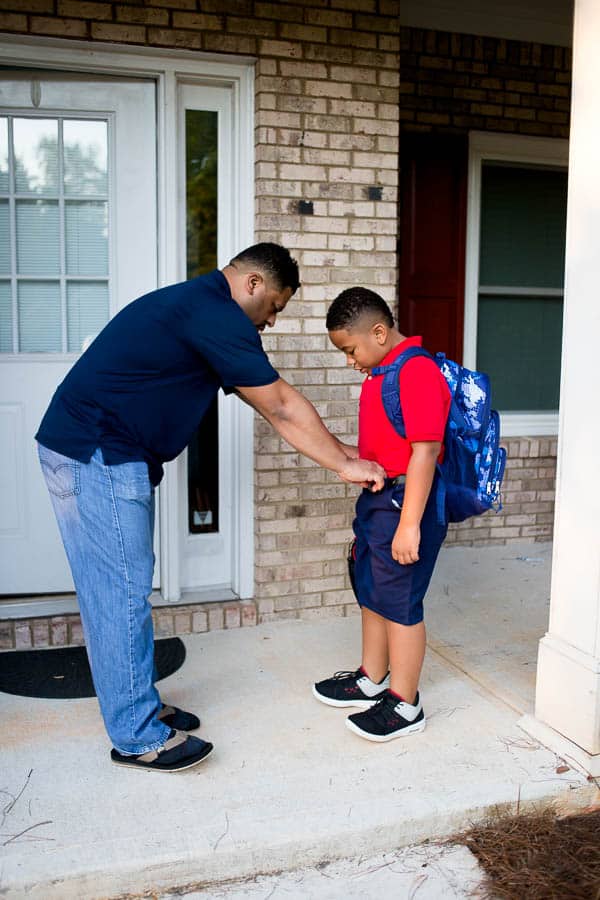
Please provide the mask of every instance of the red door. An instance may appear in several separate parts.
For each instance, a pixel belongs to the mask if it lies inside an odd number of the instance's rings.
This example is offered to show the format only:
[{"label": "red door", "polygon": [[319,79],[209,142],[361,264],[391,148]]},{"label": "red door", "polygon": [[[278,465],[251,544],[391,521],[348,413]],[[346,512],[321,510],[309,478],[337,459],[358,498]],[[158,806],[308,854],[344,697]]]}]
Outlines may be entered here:
[{"label": "red door", "polygon": [[400,330],[407,335],[421,334],[425,348],[433,352],[442,350],[452,359],[462,361],[463,334],[467,172],[468,150],[466,136],[420,135],[405,134],[401,137],[400,278],[399,318]]}]

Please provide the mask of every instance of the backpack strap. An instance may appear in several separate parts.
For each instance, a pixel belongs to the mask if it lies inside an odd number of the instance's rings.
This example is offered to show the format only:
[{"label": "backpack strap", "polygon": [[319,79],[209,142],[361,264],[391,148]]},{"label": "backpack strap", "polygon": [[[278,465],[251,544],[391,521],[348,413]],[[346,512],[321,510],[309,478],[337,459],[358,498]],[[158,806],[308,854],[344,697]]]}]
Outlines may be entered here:
[{"label": "backpack strap", "polygon": [[406,440],[406,432],[401,404],[399,381],[401,370],[409,360],[420,356],[433,359],[432,354],[420,347],[413,346],[400,353],[396,359],[388,365],[374,367],[371,371],[372,376],[384,375],[381,390],[383,406],[390,421],[399,435]]},{"label": "backpack strap", "polygon": [[[422,357],[432,359],[439,368],[439,363],[428,351],[420,347],[413,346],[406,349],[391,363],[385,366],[372,367],[371,376],[383,376],[381,395],[384,408],[389,420],[397,432],[402,438],[406,439],[406,432],[401,404],[399,379],[402,368],[411,358]],[[446,512],[446,486],[438,463],[437,468],[440,475],[437,488],[436,503],[438,523],[445,525],[447,521]]]}]

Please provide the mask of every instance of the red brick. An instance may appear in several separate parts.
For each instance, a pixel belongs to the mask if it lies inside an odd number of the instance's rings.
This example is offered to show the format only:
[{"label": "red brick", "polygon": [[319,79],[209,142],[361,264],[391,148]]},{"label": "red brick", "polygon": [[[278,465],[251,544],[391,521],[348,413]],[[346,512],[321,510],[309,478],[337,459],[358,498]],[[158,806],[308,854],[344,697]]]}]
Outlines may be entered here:
[{"label": "red brick", "polygon": [[112,3],[108,2],[104,3],[100,2],[86,2],[86,0],[58,0],[57,12],[59,16],[93,19],[108,20],[112,20]]},{"label": "red brick", "polygon": [[146,29],[143,25],[127,24],[101,23],[91,23],[91,32],[92,38],[96,40],[143,44],[146,43]]},{"label": "red brick", "polygon": [[84,38],[88,36],[88,24],[84,21],[75,19],[55,18],[37,17],[31,17],[30,30],[32,34],[60,36],[63,37],[77,37]]}]

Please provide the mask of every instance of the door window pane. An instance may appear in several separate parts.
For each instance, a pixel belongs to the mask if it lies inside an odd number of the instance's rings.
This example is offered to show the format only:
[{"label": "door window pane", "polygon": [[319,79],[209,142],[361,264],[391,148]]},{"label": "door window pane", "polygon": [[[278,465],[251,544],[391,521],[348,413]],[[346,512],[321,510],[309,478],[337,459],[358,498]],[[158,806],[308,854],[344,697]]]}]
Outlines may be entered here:
[{"label": "door window pane", "polygon": [[56,193],[58,182],[58,119],[14,118],[13,123],[16,191],[23,193]]},{"label": "door window pane", "polygon": [[[0,312],[0,352],[77,352],[108,322],[110,280],[108,182],[108,121],[62,117],[0,116],[0,191],[6,195],[0,198],[0,273],[7,296],[15,298],[17,310],[14,314],[3,293],[3,306]],[[18,325],[16,338],[11,320],[16,314]]]},{"label": "door window pane", "polygon": [[60,242],[58,201],[19,200],[16,205],[17,273],[21,275],[58,275],[60,271]]},{"label": "door window pane", "polygon": [[[214,269],[217,264],[218,112],[186,109],[185,119],[186,139],[186,195],[187,277],[192,278]],[[216,397],[188,446],[188,526],[191,533],[218,531],[219,487],[218,403]]]},{"label": "door window pane", "polygon": [[480,252],[477,345],[477,367],[492,377],[494,405],[505,412],[553,411],[558,409],[559,395],[566,223],[567,171],[542,167],[494,164],[482,166]]},{"label": "door window pane", "polygon": [[82,201],[84,202],[67,201],[65,205],[66,259],[66,271],[68,275],[108,275],[108,210],[106,202]]},{"label": "door window pane", "polygon": [[13,347],[12,324],[12,295],[10,283],[4,282],[0,282],[0,352],[12,352]]},{"label": "door window pane", "polygon": [[66,196],[106,196],[108,191],[107,144],[107,125],[106,121],[84,120],[65,120],[63,130],[64,162],[64,188]]},{"label": "door window pane", "polygon": [[0,274],[9,274],[11,269],[11,263],[10,256],[11,250],[9,220],[9,208],[8,201],[2,200],[0,203]]},{"label": "door window pane", "polygon": [[9,188],[8,171],[8,120],[4,117],[0,117],[0,192],[8,192]]},{"label": "door window pane", "polygon": [[82,352],[93,340],[103,327],[107,320],[109,311],[108,288],[106,282],[70,282],[67,289],[67,316],[68,352]]},{"label": "door window pane", "polygon": [[18,289],[19,329],[19,347],[22,352],[60,352],[62,348],[60,287],[58,282],[40,282],[21,282]]}]

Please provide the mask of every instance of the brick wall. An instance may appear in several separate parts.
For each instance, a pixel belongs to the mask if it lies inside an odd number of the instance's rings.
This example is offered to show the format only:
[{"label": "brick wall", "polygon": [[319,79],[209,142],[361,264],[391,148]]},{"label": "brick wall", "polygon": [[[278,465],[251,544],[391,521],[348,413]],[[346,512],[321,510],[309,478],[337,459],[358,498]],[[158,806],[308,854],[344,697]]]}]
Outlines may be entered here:
[{"label": "brick wall", "polygon": [[401,129],[408,131],[440,131],[462,133],[472,130],[489,130],[536,136],[569,138],[571,72],[572,60],[569,48],[469,35],[401,28]]},{"label": "brick wall", "polygon": [[507,439],[501,443],[507,448],[507,464],[503,486],[502,509],[499,513],[489,512],[483,515],[449,527],[446,545],[480,546],[551,540],[553,529],[556,467],[556,437],[524,437]]},{"label": "brick wall", "polygon": [[[257,605],[254,601],[231,602],[162,607],[153,609],[154,630],[156,638],[252,626],[257,623]],[[84,644],[80,615],[68,615],[39,617],[0,621],[0,650],[20,650],[78,646]]]}]

